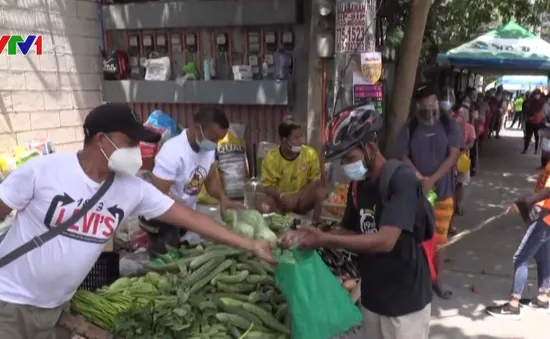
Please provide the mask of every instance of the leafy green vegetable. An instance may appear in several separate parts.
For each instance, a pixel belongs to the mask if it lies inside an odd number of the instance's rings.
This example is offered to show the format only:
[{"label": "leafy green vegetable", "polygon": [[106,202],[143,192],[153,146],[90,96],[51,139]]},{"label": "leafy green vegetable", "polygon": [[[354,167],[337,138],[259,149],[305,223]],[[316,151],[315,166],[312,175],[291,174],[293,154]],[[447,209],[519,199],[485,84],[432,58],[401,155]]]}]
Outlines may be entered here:
[{"label": "leafy green vegetable", "polygon": [[[151,271],[139,278],[122,278],[109,287],[105,287],[94,292],[78,290],[72,301],[72,308],[91,322],[106,329],[117,337],[130,339],[238,339],[247,331],[245,339],[249,336],[260,339],[275,339],[289,332],[289,325],[280,324],[288,315],[288,307],[284,298],[275,286],[272,268],[254,258],[249,254],[221,245],[207,244],[204,248],[182,249],[184,253],[196,255],[184,260],[177,260],[181,272]],[[254,233],[254,226],[242,223],[249,227],[249,233]],[[244,309],[245,303],[249,310]]]},{"label": "leafy green vegetable", "polygon": [[246,210],[242,212],[241,212],[239,216],[239,222],[243,222],[247,224],[252,225],[255,229],[262,228],[267,228],[267,226],[263,217],[261,213],[255,210]]},{"label": "leafy green vegetable", "polygon": [[273,244],[276,244],[278,239],[277,235],[267,227],[262,228],[258,227],[256,230],[255,234],[255,238],[258,239],[262,239],[267,241]]},{"label": "leafy green vegetable", "polygon": [[223,220],[228,227],[232,229],[235,229],[238,219],[237,215],[237,211],[230,209],[226,209],[223,216]]},{"label": "leafy green vegetable", "polygon": [[248,224],[244,222],[240,221],[236,226],[234,230],[236,232],[245,236],[252,239],[255,235],[255,228],[249,224]]}]

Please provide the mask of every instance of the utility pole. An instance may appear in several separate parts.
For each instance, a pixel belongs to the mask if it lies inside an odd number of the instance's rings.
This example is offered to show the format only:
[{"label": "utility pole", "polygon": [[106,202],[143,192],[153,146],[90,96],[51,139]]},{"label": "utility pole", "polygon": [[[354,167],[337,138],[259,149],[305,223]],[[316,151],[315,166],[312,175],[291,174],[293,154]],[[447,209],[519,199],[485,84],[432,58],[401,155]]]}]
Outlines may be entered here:
[{"label": "utility pole", "polygon": [[394,154],[398,134],[409,115],[410,103],[414,87],[415,81],[422,45],[425,27],[432,2],[432,0],[412,0],[410,13],[404,34],[402,46],[400,49],[396,72],[394,88],[390,105],[390,113],[388,117],[387,135],[386,142],[386,154],[390,156]]}]

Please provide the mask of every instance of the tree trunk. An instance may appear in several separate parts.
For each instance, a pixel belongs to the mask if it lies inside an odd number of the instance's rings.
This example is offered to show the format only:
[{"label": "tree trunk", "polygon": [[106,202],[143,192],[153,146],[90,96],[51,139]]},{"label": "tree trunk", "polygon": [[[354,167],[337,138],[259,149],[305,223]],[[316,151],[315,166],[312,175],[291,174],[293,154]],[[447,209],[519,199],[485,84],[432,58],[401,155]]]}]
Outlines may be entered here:
[{"label": "tree trunk", "polygon": [[385,153],[389,156],[393,155],[395,151],[397,136],[408,117],[410,108],[410,101],[414,87],[419,58],[421,51],[424,32],[431,4],[431,0],[413,0],[411,7],[410,14],[405,31],[401,48],[399,52],[399,57],[396,72],[395,82],[386,129],[387,134]]}]

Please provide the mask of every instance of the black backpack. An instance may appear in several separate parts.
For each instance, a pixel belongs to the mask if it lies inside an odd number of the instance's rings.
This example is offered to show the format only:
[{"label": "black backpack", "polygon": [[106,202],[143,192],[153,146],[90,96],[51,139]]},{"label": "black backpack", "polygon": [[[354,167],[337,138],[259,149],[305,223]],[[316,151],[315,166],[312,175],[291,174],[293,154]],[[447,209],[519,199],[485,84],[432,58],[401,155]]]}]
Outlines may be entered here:
[{"label": "black backpack", "polygon": [[[422,185],[418,184],[418,189],[419,199],[416,216],[413,235],[414,239],[419,243],[432,239],[435,228],[435,214],[432,206],[422,190]],[[394,159],[388,160],[382,169],[379,181],[379,191],[382,198],[382,205],[387,204],[391,196],[390,187],[390,182],[395,172],[400,169],[411,170],[409,166],[397,160]],[[358,205],[357,198],[358,181],[352,181],[352,197],[354,206],[357,210]]]}]

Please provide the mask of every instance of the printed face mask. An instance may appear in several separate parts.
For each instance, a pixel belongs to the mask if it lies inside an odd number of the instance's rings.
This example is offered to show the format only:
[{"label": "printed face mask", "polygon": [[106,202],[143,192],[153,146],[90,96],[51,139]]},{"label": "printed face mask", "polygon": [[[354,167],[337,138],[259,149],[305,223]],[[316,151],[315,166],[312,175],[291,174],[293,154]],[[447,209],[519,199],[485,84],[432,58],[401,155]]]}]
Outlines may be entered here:
[{"label": "printed face mask", "polygon": [[368,174],[368,170],[365,166],[363,162],[363,160],[357,160],[357,161],[349,164],[343,165],[342,166],[343,169],[346,175],[350,180],[359,181],[364,180]]},{"label": "printed face mask", "polygon": [[133,176],[137,173],[142,166],[142,161],[141,152],[139,146],[133,147],[122,148],[118,148],[108,136],[107,138],[114,147],[115,147],[115,151],[108,158],[102,148],[101,150],[103,154],[108,161],[108,168],[117,173],[129,175]]},{"label": "printed face mask", "polygon": [[207,152],[216,150],[217,144],[214,142],[210,140],[205,137],[201,125],[199,125],[200,131],[201,131],[202,139],[201,141],[198,141],[198,137],[196,141],[199,146],[201,152]]}]

